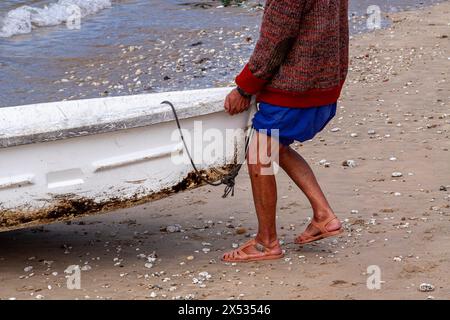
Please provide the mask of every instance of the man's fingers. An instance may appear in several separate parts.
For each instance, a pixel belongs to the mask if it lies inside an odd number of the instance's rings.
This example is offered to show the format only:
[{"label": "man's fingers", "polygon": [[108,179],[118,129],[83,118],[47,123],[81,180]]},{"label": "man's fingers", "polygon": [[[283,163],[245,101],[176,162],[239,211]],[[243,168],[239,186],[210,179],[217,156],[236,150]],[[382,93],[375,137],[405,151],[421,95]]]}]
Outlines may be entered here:
[{"label": "man's fingers", "polygon": [[230,115],[234,115],[235,113],[235,104],[232,100],[230,96],[229,103],[229,111]]},{"label": "man's fingers", "polygon": [[245,100],[241,100],[241,102],[238,109],[238,113],[241,113],[245,111],[249,108],[250,104],[248,100],[247,102],[246,98]]},{"label": "man's fingers", "polygon": [[241,113],[248,109],[250,105],[250,100],[243,97],[235,90],[234,90],[226,97],[224,105],[225,110],[231,115],[233,115]]},{"label": "man's fingers", "polygon": [[224,107],[227,112],[230,113],[230,106],[231,108],[229,96],[227,96],[225,100]]}]

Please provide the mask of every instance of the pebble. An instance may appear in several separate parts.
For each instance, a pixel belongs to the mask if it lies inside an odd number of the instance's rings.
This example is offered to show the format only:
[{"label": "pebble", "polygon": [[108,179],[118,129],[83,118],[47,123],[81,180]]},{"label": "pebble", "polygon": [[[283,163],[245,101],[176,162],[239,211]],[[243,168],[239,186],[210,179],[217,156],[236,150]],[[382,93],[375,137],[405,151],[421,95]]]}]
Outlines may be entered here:
[{"label": "pebble", "polygon": [[182,227],[180,226],[182,225],[176,224],[174,225],[170,225],[164,228],[162,231],[165,231],[169,233],[181,232]]},{"label": "pebble", "polygon": [[357,166],[357,164],[355,160],[346,160],[341,164],[345,167],[353,168]]},{"label": "pebble", "polygon": [[202,288],[203,288],[207,285],[204,284],[204,282],[210,280],[212,277],[208,272],[204,271],[199,273],[197,278],[193,278],[192,281],[193,284],[197,284],[198,285]]},{"label": "pebble", "polygon": [[404,175],[400,172],[394,172],[390,175],[393,177],[401,177]]},{"label": "pebble", "polygon": [[212,277],[208,272],[204,271],[202,272],[201,273],[200,271],[199,276],[206,279],[207,280],[208,280]]},{"label": "pebble", "polygon": [[427,283],[423,283],[419,285],[419,291],[422,292],[431,292],[435,290],[435,289],[434,285]]},{"label": "pebble", "polygon": [[24,268],[24,272],[29,272],[33,270],[33,266],[28,266]]},{"label": "pebble", "polygon": [[326,160],[327,159],[323,159],[319,161],[319,165],[322,165],[327,168],[330,167],[331,163]]},{"label": "pebble", "polygon": [[156,252],[154,250],[152,253],[147,256],[147,261],[151,263],[155,262],[157,258]]},{"label": "pebble", "polygon": [[367,134],[368,133],[370,135],[375,135],[376,133],[376,131],[374,130],[368,130]]}]

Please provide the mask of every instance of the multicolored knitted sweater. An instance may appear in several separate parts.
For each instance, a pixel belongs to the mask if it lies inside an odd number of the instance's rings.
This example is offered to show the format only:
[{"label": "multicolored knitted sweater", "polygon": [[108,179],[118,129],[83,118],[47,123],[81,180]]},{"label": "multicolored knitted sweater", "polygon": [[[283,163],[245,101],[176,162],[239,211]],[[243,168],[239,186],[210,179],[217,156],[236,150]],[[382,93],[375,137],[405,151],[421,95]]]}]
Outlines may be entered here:
[{"label": "multicolored knitted sweater", "polygon": [[326,105],[337,101],[346,78],[348,69],[349,49],[348,0],[267,0],[259,39],[249,62],[237,77],[236,82],[239,87],[249,94],[256,94],[259,101],[286,107],[308,107]]}]

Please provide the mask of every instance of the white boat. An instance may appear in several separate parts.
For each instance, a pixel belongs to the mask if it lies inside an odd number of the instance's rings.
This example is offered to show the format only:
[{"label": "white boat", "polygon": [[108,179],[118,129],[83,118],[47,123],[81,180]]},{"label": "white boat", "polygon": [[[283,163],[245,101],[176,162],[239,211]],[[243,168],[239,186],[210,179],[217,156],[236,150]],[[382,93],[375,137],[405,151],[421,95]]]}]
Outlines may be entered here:
[{"label": "white boat", "polygon": [[[4,231],[79,217],[135,205],[169,196],[173,193],[197,187],[203,183],[194,173],[190,162],[186,160],[186,151],[181,140],[171,108],[160,103],[167,100],[173,103],[186,136],[198,134],[198,126],[202,128],[202,140],[224,138],[218,145],[223,147],[223,154],[204,152],[209,148],[207,143],[199,149],[195,139],[188,145],[201,151],[200,161],[195,161],[204,176],[211,180],[218,181],[245,157],[245,131],[248,127],[250,116],[249,112],[232,117],[223,111],[223,101],[230,88],[211,89],[59,102],[0,108],[0,231]],[[234,132],[234,136],[227,135],[228,131]],[[194,150],[193,157],[199,152]]]}]

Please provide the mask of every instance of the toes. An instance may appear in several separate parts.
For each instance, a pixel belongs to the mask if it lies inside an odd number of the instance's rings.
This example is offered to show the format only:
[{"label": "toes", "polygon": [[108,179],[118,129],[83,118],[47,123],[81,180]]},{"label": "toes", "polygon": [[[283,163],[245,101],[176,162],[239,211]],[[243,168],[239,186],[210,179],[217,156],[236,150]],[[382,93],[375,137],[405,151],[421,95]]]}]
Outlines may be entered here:
[{"label": "toes", "polygon": [[311,235],[308,234],[303,233],[301,234],[297,237],[297,242],[303,243],[309,241],[310,237],[311,238],[315,236]]},{"label": "toes", "polygon": [[302,241],[303,241],[310,237],[311,236],[305,233],[301,233],[303,234],[300,234],[298,238]]},{"label": "toes", "polygon": [[231,252],[227,252],[222,255],[222,260],[226,260],[230,261],[234,259],[235,253],[235,251],[229,251]]}]

